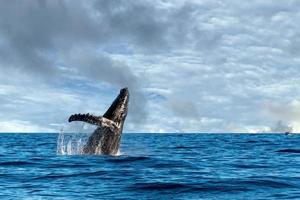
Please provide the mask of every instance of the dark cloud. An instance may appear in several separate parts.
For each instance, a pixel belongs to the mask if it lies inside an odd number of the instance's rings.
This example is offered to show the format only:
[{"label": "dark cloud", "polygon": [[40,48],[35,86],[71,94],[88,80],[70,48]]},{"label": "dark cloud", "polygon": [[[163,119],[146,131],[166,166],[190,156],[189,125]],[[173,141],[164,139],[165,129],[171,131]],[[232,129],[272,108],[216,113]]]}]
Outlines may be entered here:
[{"label": "dark cloud", "polygon": [[47,76],[58,71],[57,67],[55,67],[55,58],[51,57],[51,54],[54,54],[56,50],[62,47],[69,48],[76,43],[80,43],[82,40],[87,41],[93,41],[96,37],[98,28],[92,23],[90,17],[87,15],[88,11],[79,3],[74,6],[63,1],[31,1],[25,2],[11,1],[6,3],[2,2],[0,8],[0,35],[7,43],[1,48],[4,48],[8,55],[7,59],[14,67],[25,68],[24,72],[33,72],[38,73],[41,75],[46,74]]},{"label": "dark cloud", "polygon": [[[60,71],[55,65],[59,53],[71,51],[74,47],[89,45],[95,49],[116,46],[116,48],[133,48],[134,52],[159,53],[169,53],[180,48],[187,47],[191,48],[200,46],[202,50],[214,47],[221,37],[222,33],[212,34],[212,32],[199,27],[199,22],[197,18],[200,12],[207,12],[216,6],[215,4],[199,5],[188,2],[181,5],[177,5],[170,8],[165,6],[162,1],[97,1],[78,1],[74,3],[70,1],[59,1],[55,0],[47,1],[14,1],[2,2],[0,8],[0,36],[5,43],[0,44],[0,51],[4,50],[6,63],[9,63],[11,67],[16,67],[24,69],[24,71],[45,74],[49,77],[50,74],[58,75]],[[205,22],[207,19],[200,19]]]},{"label": "dark cloud", "polygon": [[100,55],[96,55],[89,51],[88,49],[84,50],[80,50],[72,53],[67,60],[67,62],[71,67],[75,69],[74,74],[78,76],[89,77],[89,80],[95,82],[103,81],[111,84],[120,88],[124,87],[128,87],[130,91],[131,98],[130,103],[131,104],[130,109],[132,117],[133,122],[138,124],[145,120],[146,114],[145,110],[146,104],[146,100],[141,90],[141,80],[132,72],[130,67],[123,63],[113,60],[106,56]]},{"label": "dark cloud", "polygon": [[[187,34],[193,31],[187,21],[192,22],[192,16],[195,11],[195,7],[185,4],[181,6],[168,9],[161,4],[163,2],[139,1],[93,1],[89,2],[81,1],[75,2],[50,0],[52,1],[31,1],[21,2],[17,1],[3,2],[0,7],[0,37],[4,42],[0,44],[0,51],[4,52],[1,67],[10,68],[42,80],[53,81],[61,80],[63,77],[80,76],[88,80],[91,79],[97,82],[106,82],[119,87],[128,86],[132,92],[132,109],[133,121],[137,122],[144,118],[146,101],[141,90],[142,82],[126,63],[119,62],[103,52],[97,51],[106,47],[125,48],[134,47],[135,52],[169,52],[176,48],[176,44],[186,44],[188,39]],[[72,53],[78,49],[84,49],[75,57]],[[66,69],[62,70],[58,65],[59,61]]]},{"label": "dark cloud", "polygon": [[100,0],[95,2],[96,11],[99,15],[100,24],[106,32],[107,31],[114,40],[118,42],[134,45],[138,48],[144,48],[145,51],[152,50],[159,50],[162,48],[164,49],[168,46],[167,41],[167,33],[169,24],[167,19],[163,19],[164,15],[161,11],[164,11],[155,7],[155,3],[151,3],[148,1],[116,1],[114,0],[110,1],[106,1]]},{"label": "dark cloud", "polygon": [[[25,2],[11,1],[0,5],[0,38],[4,41],[0,46],[0,51],[4,52],[1,68],[11,68],[11,70],[20,70],[20,72],[31,75],[39,75],[32,77],[34,79],[38,78],[46,80],[62,80],[63,77],[81,76],[87,79],[91,79],[97,82],[106,82],[120,88],[126,86],[130,88],[132,95],[132,113],[134,122],[139,121],[145,117],[145,106],[146,102],[141,91],[138,77],[130,69],[125,63],[116,62],[108,56],[104,56],[97,52],[95,48],[100,48],[106,45],[114,38],[118,41],[118,35],[125,35],[117,31],[113,33],[117,26],[118,30],[122,30],[120,22],[107,22],[107,25],[101,22],[108,20],[101,18],[94,19],[93,15],[97,12],[82,0],[74,4],[68,1],[31,1]],[[81,51],[82,54],[78,57],[69,57],[75,49],[87,47],[88,51]],[[62,71],[57,64],[58,60],[68,69]]]}]

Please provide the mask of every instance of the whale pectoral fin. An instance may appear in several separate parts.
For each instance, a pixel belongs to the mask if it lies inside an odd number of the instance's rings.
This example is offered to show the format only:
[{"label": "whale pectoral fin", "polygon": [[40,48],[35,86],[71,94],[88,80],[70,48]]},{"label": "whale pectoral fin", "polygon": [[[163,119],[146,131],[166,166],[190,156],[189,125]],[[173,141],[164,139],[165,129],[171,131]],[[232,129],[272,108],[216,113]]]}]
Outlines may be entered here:
[{"label": "whale pectoral fin", "polygon": [[78,113],[80,114],[74,114],[70,116],[68,121],[70,122],[75,121],[81,121],[95,125],[105,127],[112,127],[112,128],[117,126],[118,125],[114,122],[101,116],[95,116],[88,113],[86,114],[82,114]]},{"label": "whale pectoral fin", "polygon": [[81,113],[77,114],[74,114],[70,116],[68,120],[69,122],[76,121],[81,121],[95,125],[96,125],[100,126],[101,124],[101,117],[96,116],[92,115],[88,114],[90,113],[84,114],[80,114]]}]

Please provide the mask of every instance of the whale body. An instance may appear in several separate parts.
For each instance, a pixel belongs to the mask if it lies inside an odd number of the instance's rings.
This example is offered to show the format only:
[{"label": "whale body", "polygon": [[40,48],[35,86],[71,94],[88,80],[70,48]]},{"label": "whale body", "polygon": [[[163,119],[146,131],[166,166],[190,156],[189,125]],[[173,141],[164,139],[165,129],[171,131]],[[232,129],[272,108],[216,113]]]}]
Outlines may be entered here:
[{"label": "whale body", "polygon": [[118,153],[124,124],[127,115],[128,109],[129,93],[128,88],[121,89],[119,94],[108,109],[103,116],[95,116],[88,113],[86,114],[74,114],[69,117],[69,122],[76,121],[81,121],[92,124],[97,126],[96,130],[92,134],[89,138],[83,149],[83,154],[96,154],[115,155]]}]

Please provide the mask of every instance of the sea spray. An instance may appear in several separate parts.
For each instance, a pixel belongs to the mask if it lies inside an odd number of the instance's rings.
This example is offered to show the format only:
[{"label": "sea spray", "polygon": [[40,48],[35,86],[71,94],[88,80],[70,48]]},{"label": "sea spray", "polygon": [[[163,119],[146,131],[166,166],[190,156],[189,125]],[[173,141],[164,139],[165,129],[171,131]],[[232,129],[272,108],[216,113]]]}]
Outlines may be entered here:
[{"label": "sea spray", "polygon": [[93,132],[95,128],[95,126],[88,124],[80,122],[76,122],[76,123],[69,124],[63,127],[60,132],[58,137],[57,144],[57,154],[60,155],[79,155],[83,154],[83,149],[85,144],[86,144],[89,137]]}]

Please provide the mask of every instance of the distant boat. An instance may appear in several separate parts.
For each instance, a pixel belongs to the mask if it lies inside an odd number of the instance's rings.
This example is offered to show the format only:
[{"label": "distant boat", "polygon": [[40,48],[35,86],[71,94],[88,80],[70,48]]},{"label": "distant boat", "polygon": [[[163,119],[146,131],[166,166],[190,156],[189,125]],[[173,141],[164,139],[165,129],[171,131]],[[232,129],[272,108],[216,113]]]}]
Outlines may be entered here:
[{"label": "distant boat", "polygon": [[284,135],[290,135],[292,133],[288,131],[284,133],[286,134]]}]

